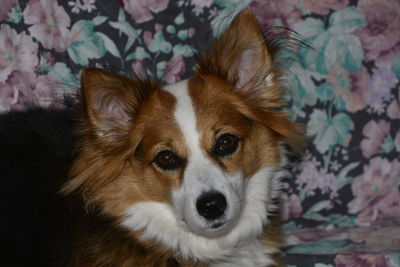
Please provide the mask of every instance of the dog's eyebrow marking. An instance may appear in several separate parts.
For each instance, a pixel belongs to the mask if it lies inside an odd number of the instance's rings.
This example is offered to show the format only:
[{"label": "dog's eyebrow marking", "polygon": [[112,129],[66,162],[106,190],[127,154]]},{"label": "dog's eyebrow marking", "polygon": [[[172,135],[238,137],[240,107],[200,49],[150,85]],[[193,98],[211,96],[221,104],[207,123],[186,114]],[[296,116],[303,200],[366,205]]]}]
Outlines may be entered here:
[{"label": "dog's eyebrow marking", "polygon": [[175,84],[165,86],[163,89],[168,92],[175,96],[177,102],[176,103],[174,114],[174,117],[183,134],[185,140],[187,144],[189,151],[193,154],[197,154],[199,149],[200,145],[199,146],[200,135],[197,129],[196,117],[191,97],[190,98],[188,87],[188,82],[186,79]]}]

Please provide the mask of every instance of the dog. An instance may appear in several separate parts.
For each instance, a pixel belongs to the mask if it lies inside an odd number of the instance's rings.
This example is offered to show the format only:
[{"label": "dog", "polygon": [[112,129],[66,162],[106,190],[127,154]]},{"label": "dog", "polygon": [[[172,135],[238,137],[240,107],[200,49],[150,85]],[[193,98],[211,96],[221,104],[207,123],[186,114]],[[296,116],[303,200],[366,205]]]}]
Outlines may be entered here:
[{"label": "dog", "polygon": [[276,61],[277,48],[265,38],[255,16],[248,10],[243,10],[235,17],[230,25],[216,40],[208,53],[200,57],[194,76],[178,83],[162,86],[151,80],[122,75],[99,69],[86,69],[81,76],[82,95],[79,106],[60,110],[45,110],[38,108],[22,112],[11,112],[0,117],[1,183],[2,236],[7,248],[3,250],[2,260],[5,266],[276,266],[282,264],[280,250],[282,239],[277,200],[286,161],[286,145],[296,148],[301,144],[301,126],[289,119],[283,109],[286,104],[283,98],[282,71]]}]

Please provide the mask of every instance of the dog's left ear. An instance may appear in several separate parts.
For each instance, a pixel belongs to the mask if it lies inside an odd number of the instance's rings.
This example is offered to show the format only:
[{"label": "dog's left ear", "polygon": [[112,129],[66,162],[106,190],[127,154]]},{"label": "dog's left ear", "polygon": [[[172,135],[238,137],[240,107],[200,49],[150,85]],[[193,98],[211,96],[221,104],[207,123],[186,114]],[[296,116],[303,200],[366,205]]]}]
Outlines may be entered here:
[{"label": "dog's left ear", "polygon": [[282,74],[276,59],[277,48],[271,41],[267,41],[257,20],[250,10],[247,9],[242,11],[236,16],[228,27],[215,42],[210,52],[201,58],[198,68],[198,76],[203,77],[210,75],[215,76],[232,85],[233,90],[236,90],[243,98],[246,104],[239,107],[240,111],[247,117],[263,124],[278,134],[284,142],[290,143],[295,148],[300,148],[303,141],[302,136],[302,127],[296,123],[289,120],[287,114],[282,110],[286,103],[283,98],[284,90],[281,79]]},{"label": "dog's left ear", "polygon": [[97,141],[108,141],[115,144],[127,133],[132,126],[133,119],[135,118],[136,113],[145,97],[155,87],[149,82],[143,81],[138,78],[121,75],[100,69],[86,69],[83,73],[81,78],[82,88],[82,108],[84,119],[82,123],[82,127],[85,132],[85,136]]},{"label": "dog's left ear", "polygon": [[273,82],[274,74],[272,69],[273,65],[273,52],[269,45],[265,40],[262,30],[256,18],[250,11],[246,9],[240,12],[234,19],[230,25],[215,42],[210,52],[202,58],[198,66],[198,72],[201,74],[208,74],[215,75],[234,85],[236,89],[246,94],[256,94],[255,90],[268,87]]}]

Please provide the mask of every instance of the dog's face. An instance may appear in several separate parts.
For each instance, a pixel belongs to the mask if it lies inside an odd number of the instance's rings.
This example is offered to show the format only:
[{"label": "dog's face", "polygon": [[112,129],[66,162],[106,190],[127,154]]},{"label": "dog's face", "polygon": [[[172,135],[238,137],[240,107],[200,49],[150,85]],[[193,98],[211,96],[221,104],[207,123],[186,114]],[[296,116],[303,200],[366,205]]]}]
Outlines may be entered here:
[{"label": "dog's face", "polygon": [[164,86],[123,77],[101,70],[88,70],[83,74],[82,83],[84,92],[82,132],[83,143],[82,151],[73,168],[73,178],[65,187],[65,191],[82,190],[88,202],[97,204],[105,214],[114,218],[117,224],[132,231],[133,236],[147,242],[153,242],[176,252],[184,258],[193,258],[206,261],[226,257],[229,249],[246,240],[258,237],[267,223],[267,214],[273,207],[272,200],[279,188],[278,180],[284,159],[281,142],[296,142],[296,125],[289,121],[280,109],[283,105],[279,74],[274,68],[273,57],[254,17],[246,10],[237,16],[231,25],[216,42],[211,52],[203,58],[194,77],[176,84]]}]

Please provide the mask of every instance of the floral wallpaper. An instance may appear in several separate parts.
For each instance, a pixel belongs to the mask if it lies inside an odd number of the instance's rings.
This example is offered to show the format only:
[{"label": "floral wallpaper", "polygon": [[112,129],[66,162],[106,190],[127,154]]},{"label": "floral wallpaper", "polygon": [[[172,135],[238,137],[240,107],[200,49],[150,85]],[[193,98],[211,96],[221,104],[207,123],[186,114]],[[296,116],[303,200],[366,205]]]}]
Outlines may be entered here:
[{"label": "floral wallpaper", "polygon": [[0,112],[23,109],[38,105],[49,108],[61,108],[66,100],[75,97],[78,92],[80,71],[86,67],[102,67],[119,71],[143,73],[167,83],[173,83],[190,76],[198,54],[210,45],[212,33],[220,30],[224,18],[231,17],[234,10],[248,6],[253,10],[265,30],[277,26],[292,29],[291,37],[282,41],[284,48],[280,57],[287,72],[286,78],[291,106],[289,110],[293,118],[306,124],[308,140],[303,156],[294,158],[282,197],[282,215],[285,221],[287,262],[289,266],[400,266],[400,39],[400,2],[396,0],[268,0],[249,1],[229,0],[33,0],[3,0],[0,12]]}]

